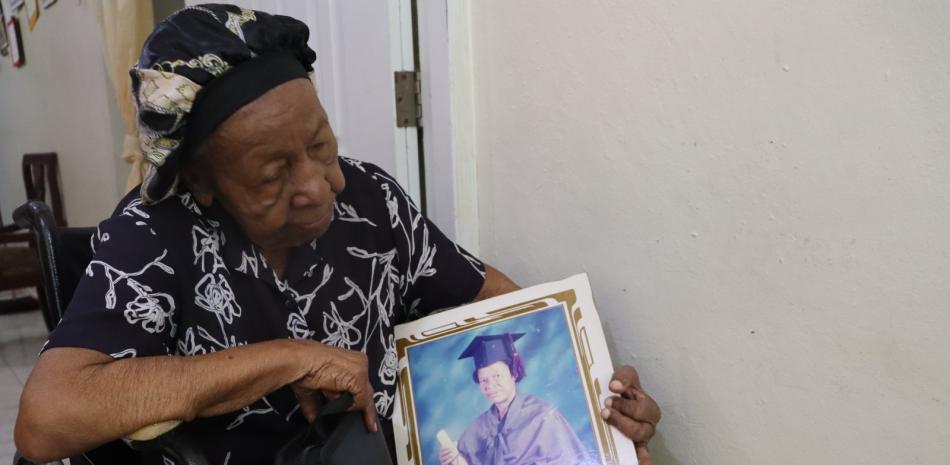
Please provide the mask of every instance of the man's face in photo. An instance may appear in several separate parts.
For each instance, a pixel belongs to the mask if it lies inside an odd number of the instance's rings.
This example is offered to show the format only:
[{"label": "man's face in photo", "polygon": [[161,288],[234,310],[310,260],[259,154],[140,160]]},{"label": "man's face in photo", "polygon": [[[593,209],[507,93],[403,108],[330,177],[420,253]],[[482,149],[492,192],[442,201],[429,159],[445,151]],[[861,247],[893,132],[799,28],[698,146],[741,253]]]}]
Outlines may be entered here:
[{"label": "man's face in photo", "polygon": [[478,369],[477,373],[480,389],[485,398],[496,405],[506,405],[515,396],[516,390],[516,383],[515,379],[510,372],[509,366],[503,361],[499,361],[489,365]]}]

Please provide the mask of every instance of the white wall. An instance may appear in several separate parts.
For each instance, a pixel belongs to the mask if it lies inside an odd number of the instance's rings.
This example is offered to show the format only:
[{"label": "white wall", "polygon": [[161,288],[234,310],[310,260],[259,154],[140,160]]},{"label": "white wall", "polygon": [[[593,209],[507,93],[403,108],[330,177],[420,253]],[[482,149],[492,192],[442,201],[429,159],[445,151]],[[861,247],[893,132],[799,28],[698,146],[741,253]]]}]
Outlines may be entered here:
[{"label": "white wall", "polygon": [[483,257],[526,285],[558,278],[588,270],[617,362],[634,363],[666,413],[652,450],[657,464],[950,464],[950,182],[950,4],[942,0],[900,1],[657,0],[580,2],[567,0],[470,2],[478,163],[480,240]]},{"label": "white wall", "polygon": [[13,68],[9,57],[0,58],[0,209],[5,223],[10,223],[13,209],[26,201],[20,165],[22,154],[29,152],[58,152],[67,221],[73,226],[94,225],[109,215],[124,190],[128,167],[119,158],[123,131],[113,92],[103,63],[100,32],[93,2],[60,1],[43,11],[34,31],[29,31],[26,18],[20,17],[26,64],[23,68]]}]

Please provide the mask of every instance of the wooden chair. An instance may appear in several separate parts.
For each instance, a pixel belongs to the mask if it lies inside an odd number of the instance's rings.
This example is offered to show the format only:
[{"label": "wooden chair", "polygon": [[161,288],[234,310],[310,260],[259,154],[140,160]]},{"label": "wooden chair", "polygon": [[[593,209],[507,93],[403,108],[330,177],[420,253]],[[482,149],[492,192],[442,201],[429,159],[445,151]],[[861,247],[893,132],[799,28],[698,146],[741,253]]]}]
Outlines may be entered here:
[{"label": "wooden chair", "polygon": [[67,227],[63,206],[62,195],[60,188],[60,179],[58,167],[58,158],[55,152],[41,153],[24,154],[22,161],[22,171],[27,200],[36,200],[44,202],[51,207],[54,219],[58,227]]},{"label": "wooden chair", "polygon": [[[16,225],[4,226],[0,218],[0,291],[8,291],[34,288],[38,297],[30,295],[0,300],[0,314],[28,311],[41,309],[47,328],[52,330],[58,320],[50,310],[43,285],[39,262],[36,255],[35,244],[28,230]],[[25,154],[22,159],[22,171],[27,200],[37,200],[52,206],[52,214],[56,224],[62,227],[66,226],[59,175],[57,154],[53,152]]]},{"label": "wooden chair", "polygon": [[2,214],[0,214],[0,291],[11,291],[32,288],[36,289],[37,297],[29,295],[0,300],[0,314],[4,314],[35,310],[41,308],[41,302],[38,298],[42,298],[40,265],[35,252],[30,246],[31,235],[27,230],[15,225],[3,225]]}]

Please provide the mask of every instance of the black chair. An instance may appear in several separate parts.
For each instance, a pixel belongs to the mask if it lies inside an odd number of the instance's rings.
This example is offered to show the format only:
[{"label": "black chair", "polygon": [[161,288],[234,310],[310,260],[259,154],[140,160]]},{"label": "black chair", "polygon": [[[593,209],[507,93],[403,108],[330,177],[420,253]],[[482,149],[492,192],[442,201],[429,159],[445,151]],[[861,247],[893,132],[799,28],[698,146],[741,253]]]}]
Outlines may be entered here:
[{"label": "black chair", "polygon": [[[90,239],[97,229],[93,228],[58,227],[51,210],[44,202],[33,200],[17,208],[13,214],[16,225],[32,230],[39,258],[45,301],[44,318],[55,323],[59,322],[92,256]],[[173,429],[156,437],[143,441],[115,441],[69,461],[74,464],[133,464],[142,463],[144,454],[164,454],[180,465],[208,465],[198,446]],[[17,454],[14,458],[13,465],[34,465]]]},{"label": "black chair", "polygon": [[49,327],[54,327],[62,319],[62,313],[72,296],[84,271],[92,256],[90,238],[95,232],[95,228],[58,228],[49,207],[44,202],[33,200],[16,209],[13,216],[17,225],[31,231],[40,263],[43,298],[47,304],[43,309],[44,317]]}]

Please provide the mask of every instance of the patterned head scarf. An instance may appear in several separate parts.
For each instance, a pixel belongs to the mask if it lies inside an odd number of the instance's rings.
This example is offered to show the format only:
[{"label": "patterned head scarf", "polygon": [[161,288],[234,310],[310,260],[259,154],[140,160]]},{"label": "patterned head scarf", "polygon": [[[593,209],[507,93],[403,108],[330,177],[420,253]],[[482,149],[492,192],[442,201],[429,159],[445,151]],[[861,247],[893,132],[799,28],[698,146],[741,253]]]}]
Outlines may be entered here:
[{"label": "patterned head scarf", "polygon": [[140,144],[147,163],[140,195],[144,203],[156,203],[174,194],[177,189],[179,168],[186,157],[223,122],[236,111],[276,86],[293,79],[312,76],[315,53],[307,45],[309,31],[305,24],[293,18],[260,12],[229,5],[208,4],[180,9],[161,22],[145,42],[139,62],[131,70],[133,97],[138,111]]}]

